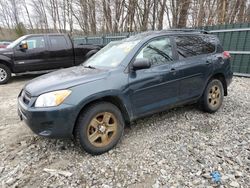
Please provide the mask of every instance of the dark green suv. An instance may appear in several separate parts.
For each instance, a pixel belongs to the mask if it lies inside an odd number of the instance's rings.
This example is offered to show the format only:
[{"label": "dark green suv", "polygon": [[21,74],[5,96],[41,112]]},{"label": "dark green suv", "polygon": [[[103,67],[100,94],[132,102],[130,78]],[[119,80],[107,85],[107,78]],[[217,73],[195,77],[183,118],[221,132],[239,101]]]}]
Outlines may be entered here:
[{"label": "dark green suv", "polygon": [[221,106],[223,99],[227,94],[227,88],[232,79],[232,73],[230,67],[230,54],[223,50],[217,37],[197,31],[173,31],[148,32],[140,34],[121,41],[110,43],[82,65],[62,70],[41,76],[27,83],[18,96],[18,110],[20,118],[38,135],[48,137],[74,137],[84,150],[92,154],[101,154],[113,148],[121,138],[125,124],[139,118],[183,104],[199,102],[205,111],[212,113],[217,111]]}]

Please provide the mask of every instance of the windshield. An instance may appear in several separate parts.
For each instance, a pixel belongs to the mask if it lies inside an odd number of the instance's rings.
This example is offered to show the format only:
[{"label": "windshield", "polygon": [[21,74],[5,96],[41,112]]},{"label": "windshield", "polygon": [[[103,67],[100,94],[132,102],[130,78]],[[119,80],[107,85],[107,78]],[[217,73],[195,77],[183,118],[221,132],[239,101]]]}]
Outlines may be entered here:
[{"label": "windshield", "polygon": [[138,40],[134,41],[124,41],[112,42],[110,43],[93,56],[85,62],[84,63],[83,65],[85,66],[96,67],[117,67],[123,60],[128,54],[140,41]]},{"label": "windshield", "polygon": [[26,38],[26,36],[23,36],[17,39],[13,42],[6,47],[8,48],[13,48],[19,44],[20,42]]}]

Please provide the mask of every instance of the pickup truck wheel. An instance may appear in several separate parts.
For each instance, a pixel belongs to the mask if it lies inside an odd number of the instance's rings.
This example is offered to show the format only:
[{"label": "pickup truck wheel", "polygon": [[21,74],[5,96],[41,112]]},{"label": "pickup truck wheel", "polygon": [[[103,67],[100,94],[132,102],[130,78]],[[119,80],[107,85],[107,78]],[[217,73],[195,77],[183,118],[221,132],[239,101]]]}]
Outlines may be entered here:
[{"label": "pickup truck wheel", "polygon": [[6,84],[8,82],[11,77],[11,72],[9,68],[10,67],[5,66],[7,65],[1,64],[0,65],[0,84]]},{"label": "pickup truck wheel", "polygon": [[93,155],[98,155],[106,152],[113,148],[119,141],[122,136],[124,128],[124,121],[121,113],[119,109],[114,105],[110,103],[106,102],[100,102],[102,103],[97,103],[91,106],[86,110],[81,113],[76,125],[75,134],[75,138],[77,143],[87,152]]},{"label": "pickup truck wheel", "polygon": [[93,50],[89,51],[85,56],[87,60],[88,59],[96,53],[99,51],[97,50]]},{"label": "pickup truck wheel", "polygon": [[223,86],[220,80],[216,79],[212,79],[208,84],[204,92],[202,99],[202,106],[205,112],[213,113],[217,111],[221,106],[223,101],[224,95],[224,91]]}]

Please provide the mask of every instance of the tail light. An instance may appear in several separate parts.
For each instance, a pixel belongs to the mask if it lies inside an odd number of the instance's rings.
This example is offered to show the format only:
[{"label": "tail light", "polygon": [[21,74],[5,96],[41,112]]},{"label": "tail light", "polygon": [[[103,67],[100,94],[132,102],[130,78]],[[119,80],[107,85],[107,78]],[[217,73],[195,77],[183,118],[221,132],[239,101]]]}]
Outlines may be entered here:
[{"label": "tail light", "polygon": [[228,51],[224,51],[223,53],[223,57],[224,59],[228,59],[231,58],[230,53]]}]

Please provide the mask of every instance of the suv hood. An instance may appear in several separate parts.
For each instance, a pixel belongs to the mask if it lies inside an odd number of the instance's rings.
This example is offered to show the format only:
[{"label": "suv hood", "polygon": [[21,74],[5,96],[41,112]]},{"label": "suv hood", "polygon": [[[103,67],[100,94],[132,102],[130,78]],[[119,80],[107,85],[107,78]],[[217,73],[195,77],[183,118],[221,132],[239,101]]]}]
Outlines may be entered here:
[{"label": "suv hood", "polygon": [[100,69],[95,69],[85,68],[82,66],[75,66],[77,67],[73,67],[49,73],[42,76],[36,78],[32,80],[26,84],[24,89],[32,96],[35,97],[47,92],[65,89],[78,85],[86,83],[105,78],[107,75],[109,71],[108,70]]}]

